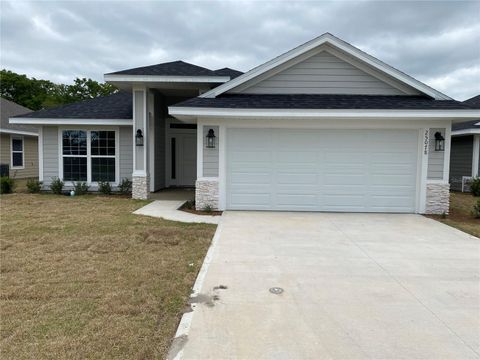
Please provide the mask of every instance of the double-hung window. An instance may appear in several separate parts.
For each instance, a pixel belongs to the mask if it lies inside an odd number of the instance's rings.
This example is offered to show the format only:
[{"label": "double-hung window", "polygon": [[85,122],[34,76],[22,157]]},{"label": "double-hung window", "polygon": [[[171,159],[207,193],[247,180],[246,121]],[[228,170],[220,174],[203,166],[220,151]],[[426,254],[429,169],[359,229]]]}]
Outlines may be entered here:
[{"label": "double-hung window", "polygon": [[112,182],[116,182],[117,153],[116,146],[116,131],[92,130],[62,130],[62,149],[63,181],[75,181],[98,182],[103,181]]},{"label": "double-hung window", "polygon": [[23,137],[13,136],[11,138],[11,165],[12,169],[22,169],[24,166],[24,141]]}]

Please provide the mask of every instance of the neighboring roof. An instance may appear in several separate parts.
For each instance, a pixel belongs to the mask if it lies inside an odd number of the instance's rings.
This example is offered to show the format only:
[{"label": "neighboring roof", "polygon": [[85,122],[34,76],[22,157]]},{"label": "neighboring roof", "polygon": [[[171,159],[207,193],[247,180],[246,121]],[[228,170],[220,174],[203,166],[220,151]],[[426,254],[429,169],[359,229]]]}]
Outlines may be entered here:
[{"label": "neighboring roof", "polygon": [[34,112],[21,116],[15,116],[16,118],[53,119],[132,119],[132,93],[121,91],[120,92],[110,95],[86,100],[57,107],[53,108],[45,109]]},{"label": "neighboring roof", "polygon": [[233,79],[243,74],[243,72],[226,67],[227,68],[225,68],[214,70],[215,73],[220,76],[230,76],[231,79]]},{"label": "neighboring roof", "polygon": [[[464,134],[480,132],[480,117],[479,115],[479,119],[475,120],[458,123],[452,125],[452,131],[456,134]],[[480,95],[470,98],[462,102],[472,109],[480,109]]]},{"label": "neighboring roof", "polygon": [[215,98],[206,98],[198,97],[190,99],[171,106],[174,107],[215,108],[248,109],[367,109],[390,110],[467,110],[472,109],[461,102],[453,100],[434,100],[425,96],[398,96],[376,95],[340,95],[318,94],[271,95],[253,94],[224,94]]},{"label": "neighboring roof", "polygon": [[327,44],[363,62],[389,76],[427,95],[439,100],[451,100],[451,98],[406,74],[381,61],[346,42],[329,33],[324,34],[301,45],[261,65],[256,67],[242,75],[211,90],[201,95],[203,98],[214,97],[224,93],[273,69],[276,68],[297,57],[323,45]]},{"label": "neighboring roof", "polygon": [[464,101],[463,103],[466,104],[472,108],[476,109],[480,109],[480,95],[478,95]]},{"label": "neighboring roof", "polygon": [[34,127],[26,125],[14,124],[9,124],[9,118],[17,115],[21,115],[32,112],[32,110],[0,97],[0,129],[13,133],[17,132],[22,133],[33,133],[38,134],[38,129]]},{"label": "neighboring roof", "polygon": [[236,70],[227,68],[216,70],[215,71],[199,66],[182,61],[174,61],[153,65],[140,67],[109,73],[104,75],[133,75],[150,76],[148,75],[157,76],[225,76],[229,76],[232,78],[241,75],[242,73]]}]

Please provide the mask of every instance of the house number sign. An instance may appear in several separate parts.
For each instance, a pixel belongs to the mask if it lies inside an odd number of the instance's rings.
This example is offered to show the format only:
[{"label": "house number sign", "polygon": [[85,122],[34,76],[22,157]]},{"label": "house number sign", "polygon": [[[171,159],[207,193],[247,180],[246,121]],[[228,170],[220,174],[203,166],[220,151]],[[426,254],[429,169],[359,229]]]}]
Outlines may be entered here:
[{"label": "house number sign", "polygon": [[424,155],[428,155],[429,145],[429,129],[425,129],[424,138]]}]

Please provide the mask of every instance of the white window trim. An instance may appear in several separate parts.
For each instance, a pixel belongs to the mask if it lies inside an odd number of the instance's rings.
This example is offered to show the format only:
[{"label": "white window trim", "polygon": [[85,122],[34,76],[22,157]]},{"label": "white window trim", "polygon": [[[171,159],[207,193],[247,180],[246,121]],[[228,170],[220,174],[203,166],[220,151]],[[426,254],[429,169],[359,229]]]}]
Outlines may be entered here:
[{"label": "white window trim", "polygon": [[[10,138],[10,161],[11,167],[9,167],[13,170],[20,170],[25,168],[25,147],[24,136],[15,135],[11,135]],[[21,151],[14,151],[13,148],[13,142],[14,138],[16,140],[21,140],[22,142],[22,151],[21,149],[22,157],[22,166],[14,166],[13,163],[13,152],[18,153]]]},{"label": "white window trim", "polygon": [[[118,186],[120,179],[120,166],[119,131],[119,127],[102,128],[86,128],[73,126],[71,127],[62,127],[58,129],[58,170],[59,168],[58,178],[63,181],[63,131],[68,130],[72,130],[85,131],[87,134],[87,155],[64,155],[67,157],[87,157],[87,180],[86,182],[89,186],[98,187],[98,182],[92,181],[91,158],[115,158],[115,181],[109,183],[114,186]],[[115,156],[109,155],[91,155],[91,131],[115,131]],[[74,186],[75,181],[64,181],[64,186]]]}]

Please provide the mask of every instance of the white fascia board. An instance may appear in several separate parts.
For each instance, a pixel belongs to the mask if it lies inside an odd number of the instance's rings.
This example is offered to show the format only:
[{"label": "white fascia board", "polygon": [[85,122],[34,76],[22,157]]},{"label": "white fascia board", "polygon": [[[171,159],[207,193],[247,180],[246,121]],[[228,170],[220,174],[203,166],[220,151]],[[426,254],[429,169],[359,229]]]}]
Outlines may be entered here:
[{"label": "white fascia board", "polygon": [[480,134],[480,128],[476,129],[464,129],[450,132],[452,136],[461,135],[479,134]]},{"label": "white fascia board", "polygon": [[320,36],[281,55],[249,71],[242,75],[203,94],[199,96],[210,98],[215,97],[248,81],[280,65],[317,47],[324,44],[329,44],[335,48],[339,49],[356,58],[406,84],[438,100],[452,100],[451,98],[406,74],[377,59],[346,42],[328,33]]},{"label": "white fascia board", "polygon": [[149,82],[182,83],[224,83],[230,80],[230,76],[172,76],[138,75],[122,75],[104,74],[104,82],[134,82],[132,83],[144,82],[149,83]]},{"label": "white fascia board", "polygon": [[443,119],[466,119],[478,117],[478,111],[470,110],[341,110],[319,109],[244,109],[218,108],[178,107],[173,106],[168,108],[170,115],[175,116],[210,117],[227,117],[244,118],[249,117],[284,118],[370,118],[403,119],[430,119],[434,120]]},{"label": "white fascia board", "polygon": [[15,134],[29,136],[39,136],[39,134],[34,132],[25,131],[10,129],[0,128],[0,133]]},{"label": "white fascia board", "polygon": [[115,125],[119,126],[124,125],[133,125],[133,119],[84,119],[62,118],[10,118],[9,122],[12,124],[22,124],[45,125]]}]

